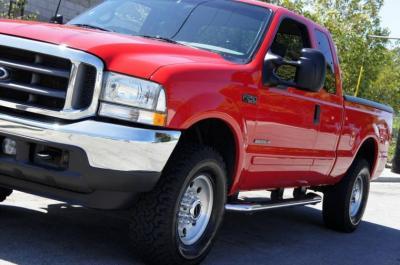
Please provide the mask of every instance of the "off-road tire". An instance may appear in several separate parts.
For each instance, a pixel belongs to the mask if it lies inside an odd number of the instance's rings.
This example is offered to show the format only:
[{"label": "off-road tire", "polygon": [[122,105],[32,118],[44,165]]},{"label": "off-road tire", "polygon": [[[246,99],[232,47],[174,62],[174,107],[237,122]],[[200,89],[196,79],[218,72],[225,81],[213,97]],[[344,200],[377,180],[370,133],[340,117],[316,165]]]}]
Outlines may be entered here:
[{"label": "off-road tire", "polygon": [[[212,246],[219,228],[222,222],[227,195],[227,185],[225,164],[222,158],[216,151],[209,147],[195,145],[177,150],[164,171],[159,182],[153,191],[142,195],[134,208],[130,228],[130,237],[134,252],[144,260],[148,264],[180,264],[191,265],[198,264],[206,257]],[[180,238],[177,234],[177,221],[180,202],[182,197],[190,183],[200,173],[210,174],[212,180],[214,196],[211,217],[204,233],[200,239],[193,245],[187,246],[182,243]]]},{"label": "off-road tire", "polygon": [[[360,224],[367,204],[369,194],[370,182],[370,164],[364,159],[360,159],[355,161],[344,178],[336,185],[328,188],[324,191],[323,212],[323,219],[326,226],[331,229],[342,232],[349,233],[354,232]],[[351,217],[350,211],[353,189],[355,183],[359,176],[361,176],[363,187],[361,204],[355,216]]]},{"label": "off-road tire", "polygon": [[11,195],[13,191],[10,189],[0,187],[0,202],[1,202],[5,201],[7,197]]}]

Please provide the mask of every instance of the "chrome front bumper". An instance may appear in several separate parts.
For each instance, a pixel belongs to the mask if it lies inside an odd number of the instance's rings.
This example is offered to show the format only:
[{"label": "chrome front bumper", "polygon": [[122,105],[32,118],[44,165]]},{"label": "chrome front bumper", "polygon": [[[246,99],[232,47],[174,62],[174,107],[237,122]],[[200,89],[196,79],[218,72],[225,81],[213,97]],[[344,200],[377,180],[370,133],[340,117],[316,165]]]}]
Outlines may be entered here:
[{"label": "chrome front bumper", "polygon": [[66,125],[34,121],[4,114],[0,114],[0,134],[11,138],[14,136],[32,140],[58,144],[67,145],[80,148],[86,153],[90,166],[95,168],[122,171],[142,171],[161,172],[165,166],[168,160],[177,144],[182,132],[177,131],[143,129],[90,120],[82,121]]}]

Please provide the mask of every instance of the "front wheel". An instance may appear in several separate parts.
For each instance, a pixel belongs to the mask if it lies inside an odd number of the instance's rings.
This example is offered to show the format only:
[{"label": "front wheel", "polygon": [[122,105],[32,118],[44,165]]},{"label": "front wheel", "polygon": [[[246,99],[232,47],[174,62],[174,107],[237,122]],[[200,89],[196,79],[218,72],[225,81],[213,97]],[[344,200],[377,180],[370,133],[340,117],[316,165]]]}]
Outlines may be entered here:
[{"label": "front wheel", "polygon": [[367,204],[370,185],[370,165],[366,160],[360,159],[354,163],[345,177],[341,182],[334,186],[329,188],[324,192],[323,213],[324,221],[327,227],[336,230],[349,233],[355,231],[361,222]]},{"label": "front wheel", "polygon": [[193,146],[177,150],[176,155],[169,163],[159,182],[153,192],[142,195],[134,210],[130,231],[131,239],[135,252],[149,264],[198,264],[203,260],[210,250],[223,217],[227,194],[226,175],[225,165],[220,155],[209,147]]}]

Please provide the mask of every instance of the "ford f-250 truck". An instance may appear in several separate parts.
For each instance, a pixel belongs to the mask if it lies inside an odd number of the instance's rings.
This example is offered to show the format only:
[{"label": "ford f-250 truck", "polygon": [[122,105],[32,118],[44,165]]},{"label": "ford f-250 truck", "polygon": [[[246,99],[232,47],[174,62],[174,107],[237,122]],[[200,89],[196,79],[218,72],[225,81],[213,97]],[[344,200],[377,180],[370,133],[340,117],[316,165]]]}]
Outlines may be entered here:
[{"label": "ford f-250 truck", "polygon": [[[64,25],[2,20],[0,24],[0,141],[2,146],[0,157],[0,200],[4,200],[14,189],[98,209],[132,209],[130,235],[134,251],[150,264],[197,264],[205,257],[211,247],[226,210],[249,213],[275,208],[320,203],[322,199],[318,192],[323,192],[323,219],[329,228],[352,233],[359,225],[367,203],[370,181],[378,177],[384,169],[391,137],[393,111],[390,107],[359,98],[343,96],[339,62],[331,36],[327,30],[311,21],[280,7],[250,0],[109,0]],[[239,191],[268,190],[271,197],[255,201],[240,197]],[[283,196],[284,189],[293,189],[293,197]]]}]

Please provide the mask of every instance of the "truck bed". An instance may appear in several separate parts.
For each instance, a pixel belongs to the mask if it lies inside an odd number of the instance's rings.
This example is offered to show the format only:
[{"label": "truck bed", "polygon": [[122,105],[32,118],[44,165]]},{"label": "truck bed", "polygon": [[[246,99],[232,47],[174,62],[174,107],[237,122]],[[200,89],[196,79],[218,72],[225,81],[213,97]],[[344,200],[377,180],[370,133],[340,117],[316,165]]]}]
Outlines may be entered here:
[{"label": "truck bed", "polygon": [[346,95],[344,97],[345,101],[354,103],[370,107],[385,111],[390,113],[394,113],[394,111],[392,107],[384,104],[379,103],[369,100],[357,97]]},{"label": "truck bed", "polygon": [[369,100],[351,96],[344,96],[344,118],[342,132],[339,143],[337,153],[337,162],[331,175],[334,177],[340,177],[345,173],[356,157],[360,147],[367,141],[378,145],[376,149],[378,152],[367,150],[366,151],[376,162],[374,168],[371,169],[372,179],[378,178],[384,169],[387,160],[390,141],[392,136],[393,116],[394,110],[389,106]]}]

